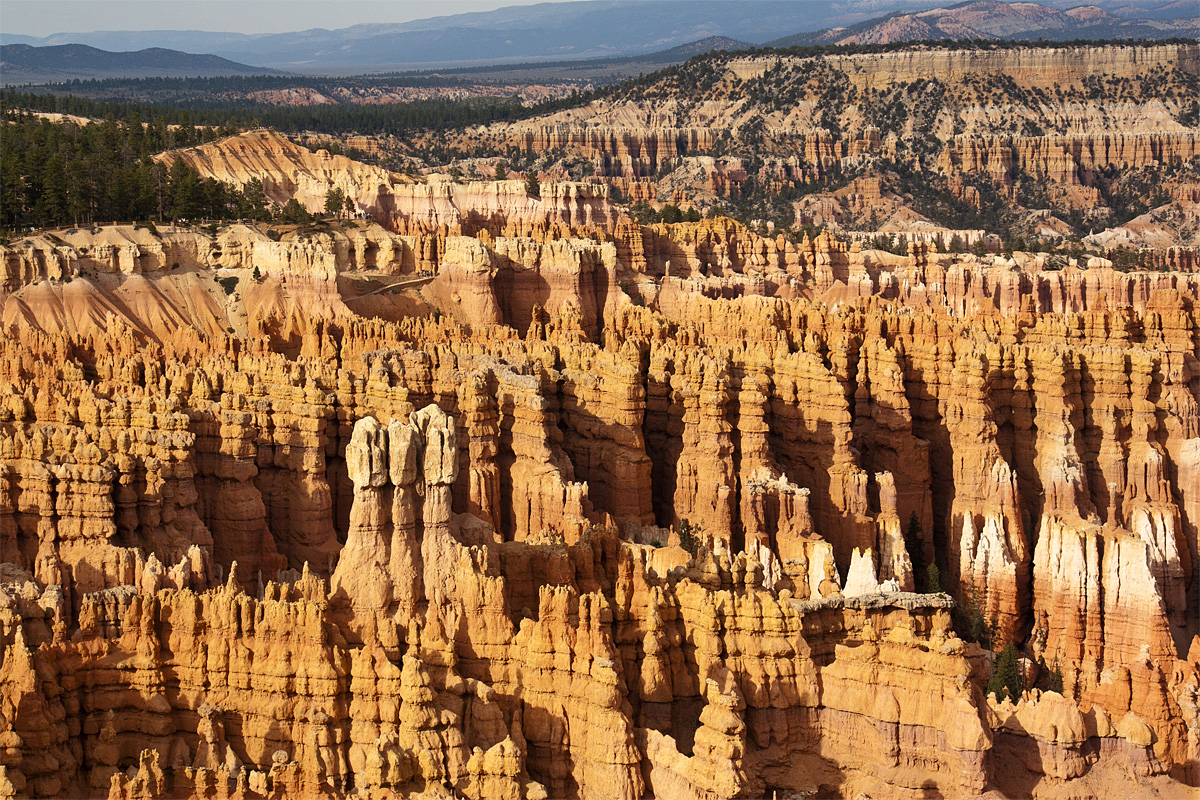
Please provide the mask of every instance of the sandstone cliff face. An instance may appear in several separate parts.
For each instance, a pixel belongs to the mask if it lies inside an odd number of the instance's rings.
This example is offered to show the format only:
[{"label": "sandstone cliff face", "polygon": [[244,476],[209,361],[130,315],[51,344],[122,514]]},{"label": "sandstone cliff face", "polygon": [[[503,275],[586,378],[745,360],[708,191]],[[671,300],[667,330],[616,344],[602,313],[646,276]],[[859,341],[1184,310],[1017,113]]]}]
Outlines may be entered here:
[{"label": "sandstone cliff face", "polygon": [[1069,186],[1092,186],[1096,173],[1106,169],[1154,166],[1176,160],[1186,161],[1195,157],[1200,150],[1200,140],[1193,131],[1082,134],[1013,139],[960,137],[951,142],[939,159],[939,168],[947,172],[961,171],[986,174],[1001,184],[1011,184],[1018,170]]},{"label": "sandstone cliff face", "polygon": [[[404,235],[359,227],[304,240],[230,228],[216,238],[163,233],[195,282],[260,267],[262,283],[208,293],[218,313],[183,303],[175,270],[158,265],[154,242],[124,231],[112,273],[92,265],[100,240],[21,244],[7,251],[4,306],[0,383],[0,790],[17,796],[296,796],[447,792],[468,797],[764,796],[776,790],[841,796],[1024,794],[1038,781],[1056,792],[1181,792],[1197,750],[1197,555],[1200,551],[1200,312],[1194,273],[1118,273],[1103,264],[1050,271],[1032,255],[988,263],[914,251],[885,264],[837,241],[760,238],[726,219],[670,227],[607,223],[592,237]],[[950,597],[923,593],[933,563],[950,593],[1030,655],[1029,685],[1057,669],[1063,686],[999,703],[982,695],[990,656],[954,633]],[[438,274],[423,290],[440,317],[411,312],[398,321],[361,315],[337,287],[366,273],[399,278],[430,267]],[[135,278],[146,300],[85,322],[98,297],[130,297]],[[58,252],[79,274],[68,284],[30,265]]]},{"label": "sandstone cliff face", "polygon": [[268,198],[281,204],[294,197],[310,211],[320,211],[329,190],[339,187],[363,209],[375,205],[381,195],[386,196],[393,184],[400,184],[409,179],[353,161],[345,156],[335,156],[324,150],[312,152],[271,130],[257,130],[199,147],[165,153],[158,158],[169,163],[179,158],[205,176],[240,187],[253,177],[260,180]]},{"label": "sandstone cliff face", "polygon": [[577,149],[589,158],[601,163],[601,175],[634,178],[652,177],[658,170],[690,152],[711,150],[717,137],[710,128],[656,128],[648,130],[643,127],[579,127],[566,123],[555,125],[547,125],[534,130],[523,130],[515,137],[515,143],[524,150],[537,153],[553,150]]},{"label": "sandstone cliff face", "polygon": [[834,57],[835,61],[856,67],[863,85],[882,80],[910,81],[920,76],[939,75],[954,80],[963,75],[1009,73],[1023,83],[1050,87],[1079,81],[1088,76],[1100,74],[1120,75],[1156,67],[1173,67],[1194,74],[1200,70],[1200,48],[1190,44],[1163,44],[1145,48],[1118,45],[1079,49],[1065,48],[1022,48],[1010,50],[970,51],[932,49],[924,52],[900,52],[883,55],[861,54]]},{"label": "sandstone cliff face", "polygon": [[546,183],[539,196],[529,195],[522,180],[457,182],[439,174],[420,181],[319,150],[315,153],[272,131],[252,131],[206,145],[162,154],[158,158],[169,162],[180,158],[203,176],[241,187],[251,179],[261,180],[268,199],[280,205],[294,198],[311,213],[321,213],[330,190],[339,189],[354,202],[357,211],[401,233],[473,234],[484,229],[495,235],[522,235],[554,228],[577,229],[605,227],[619,215],[609,202],[607,186],[582,183]]},{"label": "sandstone cliff face", "polygon": [[[1200,69],[1200,51],[1193,43],[1078,47],[961,48],[913,47],[894,52],[814,55],[717,55],[607,91],[588,103],[534,118],[465,132],[453,142],[465,154],[483,143],[495,152],[518,151],[539,161],[547,175],[586,174],[615,188],[629,201],[706,209],[752,198],[778,224],[781,200],[786,197],[798,222],[863,231],[900,232],[916,239],[949,221],[943,202],[912,191],[913,185],[941,183],[962,209],[973,207],[993,217],[997,204],[1022,217],[1036,209],[1044,223],[1026,221],[1022,236],[1093,235],[1094,246],[1158,249],[1195,246],[1194,162],[1200,137],[1185,115]],[[1122,199],[1130,192],[1158,210],[1151,217],[1102,231],[1109,212],[1123,222],[1130,205]],[[846,184],[850,174],[886,182],[884,195]],[[960,242],[977,238],[960,231]],[[822,195],[828,182],[839,188]]]}]

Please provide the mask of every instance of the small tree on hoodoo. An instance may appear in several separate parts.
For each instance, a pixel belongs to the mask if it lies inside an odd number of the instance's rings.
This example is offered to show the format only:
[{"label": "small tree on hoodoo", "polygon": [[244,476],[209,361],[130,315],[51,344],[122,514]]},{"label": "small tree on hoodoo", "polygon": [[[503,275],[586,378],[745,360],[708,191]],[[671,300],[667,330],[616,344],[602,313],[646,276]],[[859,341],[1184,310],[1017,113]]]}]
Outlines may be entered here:
[{"label": "small tree on hoodoo", "polygon": [[698,537],[700,530],[700,526],[694,526],[686,519],[681,519],[677,529],[679,534],[680,542],[681,547],[692,556],[695,556],[697,551]]},{"label": "small tree on hoodoo", "polygon": [[920,521],[915,511],[910,516],[904,536],[904,543],[910,559],[914,578],[919,591],[927,592],[932,591],[928,586],[927,576],[925,567],[923,539],[922,535],[923,531]]}]

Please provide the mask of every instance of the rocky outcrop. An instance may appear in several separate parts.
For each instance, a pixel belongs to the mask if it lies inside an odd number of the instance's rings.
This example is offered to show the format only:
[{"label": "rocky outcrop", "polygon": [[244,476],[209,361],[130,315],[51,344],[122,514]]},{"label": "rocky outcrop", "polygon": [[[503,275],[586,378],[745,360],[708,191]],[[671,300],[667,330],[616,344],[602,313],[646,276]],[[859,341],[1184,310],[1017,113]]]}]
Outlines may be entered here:
[{"label": "rocky outcrop", "polygon": [[537,196],[529,194],[523,180],[459,182],[438,174],[424,181],[394,173],[321,150],[311,151],[273,131],[255,130],[194,148],[167,152],[157,157],[168,162],[180,159],[203,176],[240,187],[252,179],[260,180],[268,200],[280,205],[293,198],[312,213],[322,213],[327,195],[336,188],[354,202],[357,212],[404,234],[472,234],[485,229],[495,236],[540,233],[555,227],[573,230],[607,227],[619,214],[609,202],[607,186],[583,183],[545,183]]},{"label": "rocky outcrop", "polygon": [[910,81],[922,75],[937,75],[952,79],[969,74],[989,75],[1005,72],[1022,82],[1046,87],[1078,82],[1089,76],[1104,73],[1121,75],[1168,66],[1192,73],[1200,71],[1200,51],[1193,44],[1162,44],[1144,48],[1118,45],[1082,49],[1070,48],[1023,48],[974,51],[932,48],[928,50],[892,53],[883,58],[870,54],[836,56],[834,60],[848,66],[859,66],[862,76],[857,80],[866,85],[883,80]]},{"label": "rocky outcrop", "polygon": [[325,197],[331,189],[338,188],[353,199],[360,209],[378,205],[380,196],[386,196],[393,184],[401,184],[410,179],[321,150],[313,152],[272,130],[254,130],[194,148],[166,152],[157,158],[168,163],[181,159],[203,176],[240,187],[253,178],[261,181],[264,192],[271,201],[281,204],[294,197],[310,211],[317,212],[323,209]]},{"label": "rocky outcrop", "polygon": [[1093,186],[1097,173],[1107,170],[1156,166],[1176,160],[1188,161],[1200,153],[1200,138],[1193,131],[1106,133],[1091,135],[1050,136],[1014,139],[963,137],[957,138],[942,152],[938,167],[946,172],[984,173],[1001,184],[1011,185],[1019,171],[1071,186]]},{"label": "rocky outcrop", "polygon": [[654,176],[662,166],[671,164],[689,152],[710,150],[715,142],[714,132],[708,128],[646,128],[577,126],[561,123],[556,125],[546,125],[533,130],[521,130],[509,138],[523,150],[534,153],[540,153],[552,150],[577,150],[587,157],[601,164],[600,175],[633,178]]}]

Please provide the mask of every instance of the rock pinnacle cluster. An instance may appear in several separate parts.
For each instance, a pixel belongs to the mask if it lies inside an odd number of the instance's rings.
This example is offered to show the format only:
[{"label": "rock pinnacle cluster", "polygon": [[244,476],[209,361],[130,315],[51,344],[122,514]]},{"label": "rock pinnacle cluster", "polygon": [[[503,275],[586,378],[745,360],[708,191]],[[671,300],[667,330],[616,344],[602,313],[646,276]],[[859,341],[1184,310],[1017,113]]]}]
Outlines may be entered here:
[{"label": "rock pinnacle cluster", "polygon": [[[404,181],[255,132],[186,155],[225,181],[259,180],[313,205],[336,186],[373,217],[313,229],[257,224],[79,228],[20,238],[0,249],[0,798],[464,798],[483,800],[787,797],[1187,797],[1200,782],[1200,600],[1200,276],[1189,261],[1151,272],[1122,272],[1100,257],[1058,265],[1038,252],[986,257],[940,253],[918,241],[901,257],[830,238],[757,235],[729,218],[639,226],[597,184],[545,183],[535,198],[517,181]],[[997,687],[1015,647],[1014,684]]]}]

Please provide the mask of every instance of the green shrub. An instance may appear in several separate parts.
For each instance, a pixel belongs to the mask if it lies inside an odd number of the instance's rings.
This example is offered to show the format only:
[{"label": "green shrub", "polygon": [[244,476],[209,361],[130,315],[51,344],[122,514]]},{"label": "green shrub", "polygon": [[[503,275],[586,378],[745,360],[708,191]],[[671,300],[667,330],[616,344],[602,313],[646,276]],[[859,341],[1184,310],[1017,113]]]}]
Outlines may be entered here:
[{"label": "green shrub", "polygon": [[702,532],[700,526],[694,526],[686,519],[681,519],[678,529],[681,547],[693,557],[697,554],[699,539],[699,534]]},{"label": "green shrub", "polygon": [[278,217],[279,221],[288,224],[301,224],[311,221],[311,216],[296,198],[291,198],[287,202],[281,209]]}]

